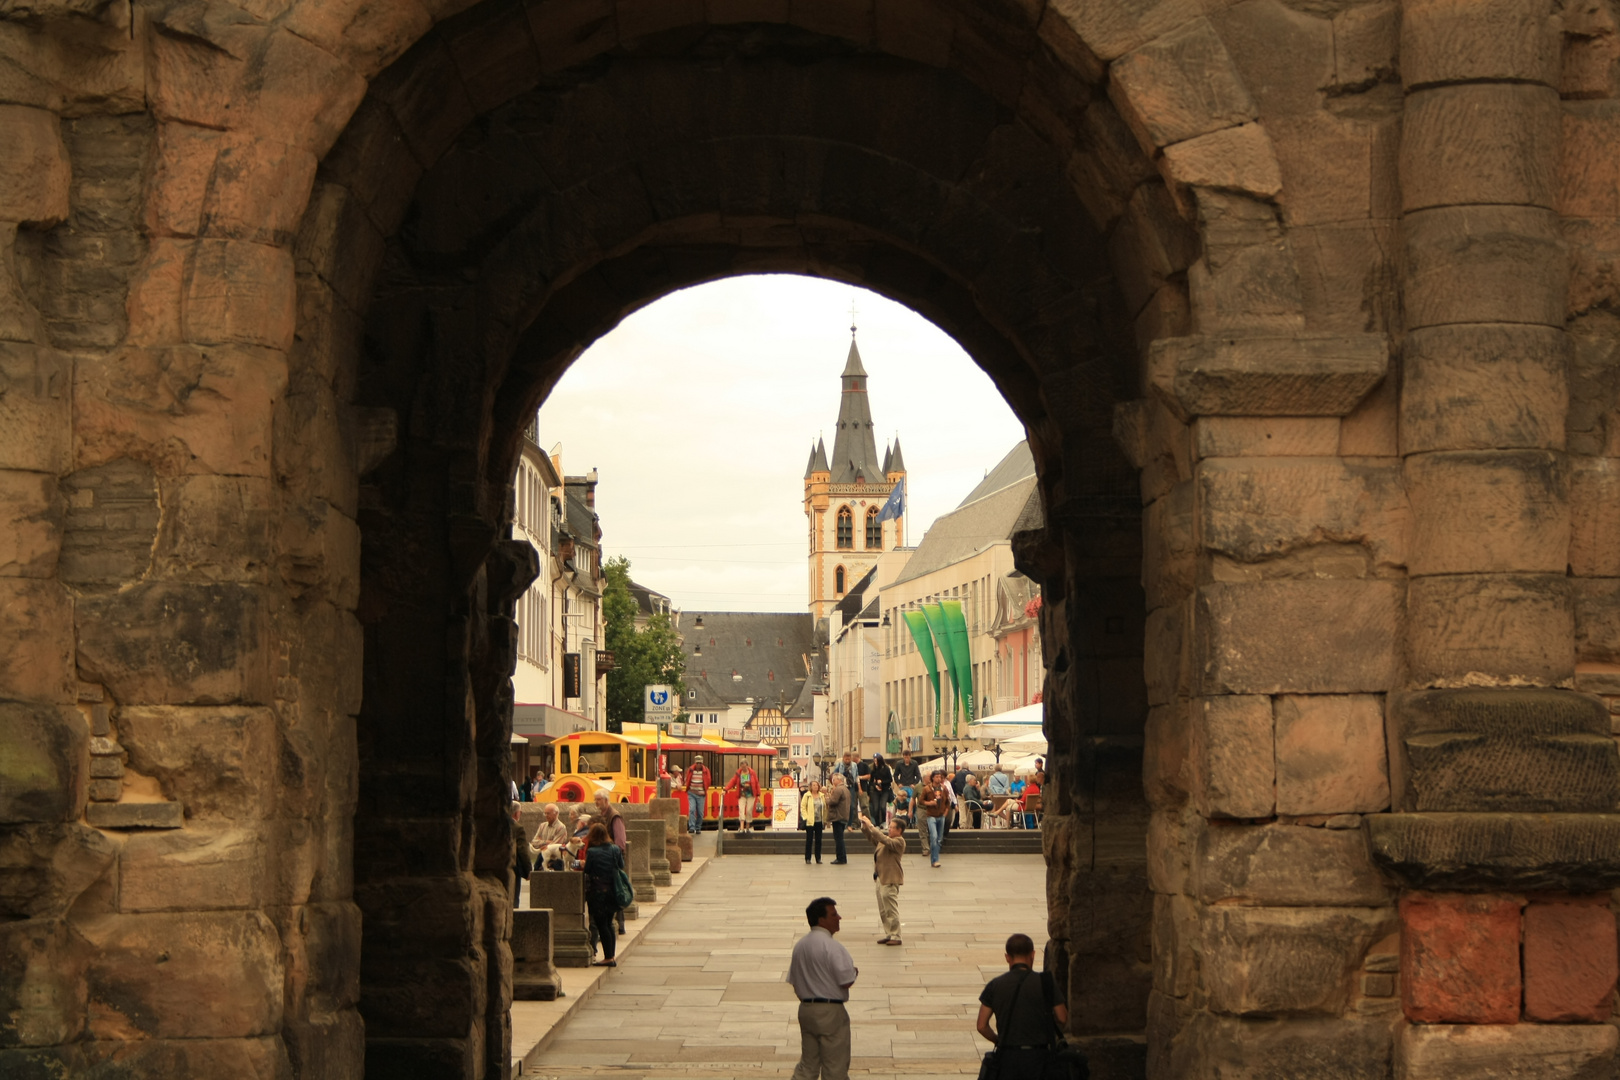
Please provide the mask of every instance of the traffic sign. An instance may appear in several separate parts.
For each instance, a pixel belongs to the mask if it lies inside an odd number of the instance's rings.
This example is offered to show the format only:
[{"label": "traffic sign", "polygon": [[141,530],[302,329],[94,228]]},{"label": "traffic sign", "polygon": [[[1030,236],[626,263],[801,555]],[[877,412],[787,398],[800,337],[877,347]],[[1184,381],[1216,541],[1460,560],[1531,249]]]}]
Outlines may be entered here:
[{"label": "traffic sign", "polygon": [[652,684],[644,687],[644,718],[647,723],[666,725],[671,722],[675,713],[675,695],[671,686]]}]

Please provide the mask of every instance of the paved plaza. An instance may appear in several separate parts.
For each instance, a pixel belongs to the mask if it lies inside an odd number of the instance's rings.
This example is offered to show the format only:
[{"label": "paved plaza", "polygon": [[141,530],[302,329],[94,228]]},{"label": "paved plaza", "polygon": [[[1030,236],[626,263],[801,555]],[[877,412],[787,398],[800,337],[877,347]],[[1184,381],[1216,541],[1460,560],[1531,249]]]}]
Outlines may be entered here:
[{"label": "paved plaza", "polygon": [[783,980],[793,944],[807,929],[803,907],[818,894],[836,898],[844,922],[838,939],[849,948],[860,971],[849,1005],[853,1026],[852,1076],[973,1077],[986,1044],[973,1033],[978,994],[988,978],[1005,970],[1001,949],[1008,933],[1024,931],[1045,945],[1044,861],[1037,855],[947,855],[938,871],[912,854],[901,899],[904,945],[896,949],[875,944],[881,935],[868,860],[806,867],[797,856],[719,858],[688,886],[564,1026],[524,1074],[560,1078],[610,1076],[627,1080],[789,1077],[798,1058],[797,1001]]}]

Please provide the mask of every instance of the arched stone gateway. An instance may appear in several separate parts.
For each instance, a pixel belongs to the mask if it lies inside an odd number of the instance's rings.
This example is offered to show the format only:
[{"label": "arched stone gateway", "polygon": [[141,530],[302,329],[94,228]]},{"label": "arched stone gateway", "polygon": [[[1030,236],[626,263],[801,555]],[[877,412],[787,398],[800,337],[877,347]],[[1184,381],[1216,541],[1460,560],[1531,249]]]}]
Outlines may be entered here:
[{"label": "arched stone gateway", "polygon": [[0,1076],[504,1076],[510,1037],[505,794],[515,599],[533,562],[501,537],[520,428],[571,360],[621,317],[673,289],[739,272],[790,269],[863,284],[915,307],[961,340],[1029,428],[1047,519],[1020,538],[1020,564],[1041,581],[1053,781],[1045,830],[1052,951],[1097,1076],[1358,1078],[1475,1076],[1482,1060],[1541,1076],[1591,1076],[1611,1065],[1620,769],[1608,707],[1620,694],[1620,273],[1620,129],[1613,11],[1534,0],[1195,3],[1190,0],[488,0],[473,6],[321,0],[107,4],[42,1],[0,15],[0,756]]}]

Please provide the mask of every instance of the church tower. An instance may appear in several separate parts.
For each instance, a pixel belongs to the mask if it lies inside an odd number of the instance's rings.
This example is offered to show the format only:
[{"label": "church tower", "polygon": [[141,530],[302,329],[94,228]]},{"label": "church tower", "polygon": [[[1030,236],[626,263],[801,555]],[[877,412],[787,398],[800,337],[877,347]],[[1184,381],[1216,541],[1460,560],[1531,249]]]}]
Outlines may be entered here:
[{"label": "church tower", "polygon": [[879,522],[880,512],[896,488],[904,484],[905,470],[897,439],[879,462],[867,388],[867,377],[851,326],[852,339],[841,378],[841,398],[831,457],[821,439],[812,446],[804,479],[804,503],[809,529],[809,605],[813,619],[825,618],[848,591],[875,565],[882,552],[903,544],[903,516]]}]

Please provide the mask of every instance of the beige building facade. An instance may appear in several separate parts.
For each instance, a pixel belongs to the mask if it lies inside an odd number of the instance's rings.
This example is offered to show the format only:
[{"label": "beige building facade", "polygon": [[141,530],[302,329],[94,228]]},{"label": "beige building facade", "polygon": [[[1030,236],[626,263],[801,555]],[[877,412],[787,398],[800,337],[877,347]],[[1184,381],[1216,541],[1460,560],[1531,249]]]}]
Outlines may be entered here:
[{"label": "beige building facade", "polygon": [[[966,741],[968,724],[993,713],[1030,703],[1030,674],[1040,672],[1039,648],[1032,650],[1008,608],[1023,591],[1010,542],[1015,531],[1039,526],[1040,514],[1033,461],[1026,443],[1019,443],[953,511],[937,519],[891,581],[881,585],[877,603],[881,658],[880,690],[886,752],[905,750],[931,756],[939,745]],[[960,602],[968,634],[972,713],[953,692],[944,658],[934,651],[941,687],[938,706],[921,649],[904,616],[940,601]]]}]

